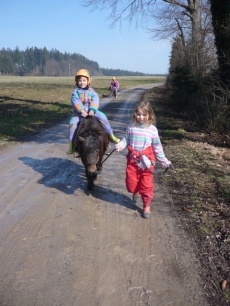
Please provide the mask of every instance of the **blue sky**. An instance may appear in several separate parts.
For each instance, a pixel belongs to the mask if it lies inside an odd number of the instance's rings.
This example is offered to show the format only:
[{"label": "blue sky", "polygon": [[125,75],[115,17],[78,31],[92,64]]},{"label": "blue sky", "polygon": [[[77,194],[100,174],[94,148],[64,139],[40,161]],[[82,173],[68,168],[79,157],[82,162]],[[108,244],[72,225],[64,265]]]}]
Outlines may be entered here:
[{"label": "blue sky", "polygon": [[49,51],[53,48],[61,52],[78,53],[89,59],[97,62],[100,67],[142,72],[147,73],[168,73],[169,59],[171,47],[169,42],[160,42],[152,41],[148,33],[140,27],[136,29],[134,26],[129,27],[128,23],[122,21],[122,25],[112,29],[109,28],[110,22],[107,18],[108,12],[98,10],[91,13],[90,8],[81,7],[79,0],[41,0],[37,1],[29,0],[0,0],[0,49],[5,48],[15,49],[17,45],[20,50],[24,50],[28,47],[36,47],[41,48],[46,47]]}]

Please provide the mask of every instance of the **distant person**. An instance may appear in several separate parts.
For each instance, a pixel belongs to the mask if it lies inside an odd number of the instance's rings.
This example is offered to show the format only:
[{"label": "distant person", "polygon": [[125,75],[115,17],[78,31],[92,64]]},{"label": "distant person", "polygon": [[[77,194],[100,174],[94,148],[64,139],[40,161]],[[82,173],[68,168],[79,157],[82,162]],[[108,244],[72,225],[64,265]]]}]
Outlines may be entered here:
[{"label": "distant person", "polygon": [[85,69],[80,69],[75,76],[75,80],[76,88],[72,94],[71,102],[74,112],[74,113],[70,121],[69,134],[69,150],[65,153],[69,154],[73,154],[73,136],[78,124],[81,119],[87,116],[95,116],[101,123],[107,134],[110,141],[117,144],[120,140],[113,135],[113,132],[109,122],[105,114],[98,110],[99,106],[99,98],[98,94],[94,90],[94,89],[90,87],[91,83],[91,78],[88,71]]},{"label": "distant person", "polygon": [[143,204],[143,217],[147,219],[150,218],[151,213],[150,208],[151,202],[154,196],[153,173],[156,159],[160,162],[163,168],[167,168],[172,164],[165,156],[158,133],[157,128],[152,124],[155,120],[154,114],[150,103],[144,101],[137,104],[133,114],[132,121],[127,127],[125,136],[119,143],[115,145],[116,151],[122,151],[127,145],[128,149],[126,172],[126,187],[129,192],[133,193],[133,200],[135,204],[140,196],[141,196]]},{"label": "distant person", "polygon": [[113,95],[113,96],[117,98],[117,92],[119,88],[119,83],[114,76],[112,79],[112,81],[110,85],[110,89]]}]

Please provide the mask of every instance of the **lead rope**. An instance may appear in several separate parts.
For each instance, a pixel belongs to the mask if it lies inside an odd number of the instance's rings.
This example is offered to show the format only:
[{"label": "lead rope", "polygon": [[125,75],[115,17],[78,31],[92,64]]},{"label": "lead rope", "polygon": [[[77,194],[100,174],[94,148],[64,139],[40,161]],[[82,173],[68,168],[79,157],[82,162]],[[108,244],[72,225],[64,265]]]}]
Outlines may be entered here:
[{"label": "lead rope", "polygon": [[113,149],[105,159],[99,164],[98,163],[98,168],[101,169],[102,168],[102,164],[112,155],[115,150],[116,152],[116,148],[114,149]]}]

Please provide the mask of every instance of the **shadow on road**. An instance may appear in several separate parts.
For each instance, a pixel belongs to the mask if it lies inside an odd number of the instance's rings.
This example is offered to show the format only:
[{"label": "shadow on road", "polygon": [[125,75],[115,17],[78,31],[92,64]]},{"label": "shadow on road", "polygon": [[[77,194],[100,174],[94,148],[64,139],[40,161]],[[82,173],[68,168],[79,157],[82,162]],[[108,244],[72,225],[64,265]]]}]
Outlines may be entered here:
[{"label": "shadow on road", "polygon": [[[117,204],[139,212],[141,212],[141,210],[133,204],[132,200],[128,196],[121,194],[103,186],[95,184],[95,192],[89,193],[87,189],[87,182],[85,174],[85,168],[73,161],[67,159],[59,158],[49,158],[41,160],[28,157],[20,157],[19,159],[26,165],[30,167],[35,171],[43,175],[36,183],[42,184],[46,187],[50,188],[54,188],[66,194],[74,194],[76,190],[81,190],[87,195],[91,194],[95,198],[97,198],[111,204]],[[101,177],[104,174],[100,174]]]},{"label": "shadow on road", "polygon": [[42,174],[42,178],[37,181],[38,183],[50,188],[55,188],[58,190],[67,194],[72,194],[78,189],[82,189],[82,186],[86,185],[86,179],[84,173],[84,167],[70,160],[61,158],[49,158],[41,160],[37,159],[34,159],[30,157],[20,157],[19,160],[23,161],[23,163],[33,169],[37,172]]}]

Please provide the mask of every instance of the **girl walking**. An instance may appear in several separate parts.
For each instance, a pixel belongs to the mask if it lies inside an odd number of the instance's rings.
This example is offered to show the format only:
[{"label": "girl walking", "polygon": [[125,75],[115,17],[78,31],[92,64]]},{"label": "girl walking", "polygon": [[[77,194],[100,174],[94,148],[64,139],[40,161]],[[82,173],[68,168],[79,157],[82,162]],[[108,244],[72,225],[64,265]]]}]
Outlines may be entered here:
[{"label": "girl walking", "polygon": [[159,161],[163,168],[167,168],[172,164],[166,157],[159,137],[157,128],[153,124],[155,121],[155,117],[150,102],[143,101],[138,103],[134,111],[132,119],[132,123],[129,124],[126,130],[126,135],[119,143],[115,145],[117,151],[122,151],[127,145],[128,149],[126,175],[126,187],[129,192],[133,193],[133,200],[135,204],[140,196],[141,196],[143,204],[143,217],[148,219],[151,215],[150,207],[154,194],[153,173],[156,159]]}]

